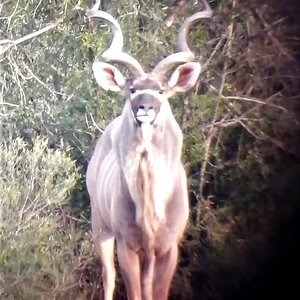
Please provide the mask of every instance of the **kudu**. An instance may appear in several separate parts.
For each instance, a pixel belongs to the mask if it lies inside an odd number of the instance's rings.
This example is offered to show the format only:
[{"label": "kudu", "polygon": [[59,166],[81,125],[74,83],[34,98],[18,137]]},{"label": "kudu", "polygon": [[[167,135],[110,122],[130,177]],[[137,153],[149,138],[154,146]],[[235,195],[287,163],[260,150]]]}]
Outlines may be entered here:
[{"label": "kudu", "polygon": [[[211,17],[212,11],[205,1],[205,9],[186,19],[179,31],[177,45],[177,52],[166,57],[149,73],[145,73],[140,63],[131,56],[123,52],[123,37],[119,23],[110,15],[105,12],[98,10],[99,2],[94,6],[88,13],[88,17],[101,18],[111,26],[114,34],[111,46],[101,55],[105,62],[94,62],[93,69],[97,83],[105,90],[123,92],[126,101],[122,114],[110,123],[97,143],[88,167],[86,178],[91,204],[93,238],[101,258],[104,293],[104,299],[112,300],[115,284],[114,249],[115,238],[117,243],[117,255],[128,298],[132,300],[154,300],[167,299],[171,281],[177,264],[178,252],[178,244],[186,227],[189,211],[186,176],[181,160],[182,133],[171,111],[168,98],[176,92],[183,92],[193,87],[200,73],[200,63],[193,62],[195,58],[186,41],[190,26],[200,19]],[[117,63],[127,67],[132,74],[132,78],[125,78],[117,68],[107,62]],[[173,67],[177,67],[169,77],[166,76]]]}]

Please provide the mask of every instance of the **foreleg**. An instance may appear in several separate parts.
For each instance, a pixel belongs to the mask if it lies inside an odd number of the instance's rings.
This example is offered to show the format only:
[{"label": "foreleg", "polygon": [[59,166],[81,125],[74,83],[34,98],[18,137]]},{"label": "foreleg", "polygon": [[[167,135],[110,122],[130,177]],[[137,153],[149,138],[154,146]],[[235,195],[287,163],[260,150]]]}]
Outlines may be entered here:
[{"label": "foreleg", "polygon": [[100,242],[100,254],[102,266],[102,275],[104,291],[104,300],[112,300],[115,286],[115,281],[116,273],[115,275],[114,256],[114,237],[110,238]]},{"label": "foreleg", "polygon": [[142,292],[143,300],[152,300],[156,298],[153,298],[153,279],[154,273],[155,259],[155,255],[153,250],[147,250],[144,254],[142,269],[141,279],[142,281]]},{"label": "foreleg", "polygon": [[126,287],[127,295],[128,300],[141,300],[141,291],[140,272],[139,257],[137,253],[132,249],[126,245],[125,241],[117,241],[117,251],[119,263],[123,279],[124,279]]},{"label": "foreleg", "polygon": [[154,280],[153,287],[154,291],[153,295],[153,299],[158,300],[167,300],[170,287],[173,276],[176,268],[178,255],[178,245],[173,245],[167,252],[160,256],[156,256],[154,272]]}]

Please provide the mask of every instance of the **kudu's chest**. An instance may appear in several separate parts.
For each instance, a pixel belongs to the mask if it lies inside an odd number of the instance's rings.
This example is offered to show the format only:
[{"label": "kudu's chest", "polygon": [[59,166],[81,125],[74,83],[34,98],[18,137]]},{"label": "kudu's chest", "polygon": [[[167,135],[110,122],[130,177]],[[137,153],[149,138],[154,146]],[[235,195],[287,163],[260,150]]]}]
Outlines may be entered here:
[{"label": "kudu's chest", "polygon": [[[122,231],[122,235],[134,237],[140,241],[142,236],[147,239],[152,239],[154,235],[158,233],[160,227],[164,227],[166,219],[166,213],[167,205],[170,200],[174,188],[176,175],[179,176],[178,167],[181,166],[180,159],[180,150],[182,139],[182,135],[176,134],[179,126],[171,126],[171,121],[167,122],[164,127],[166,131],[165,133],[160,127],[149,134],[149,140],[144,140],[140,129],[132,128],[129,123],[124,123],[124,119],[121,118],[115,123],[111,131],[112,147],[101,164],[98,183],[100,196],[98,198],[106,205],[99,205],[102,211],[102,215],[107,221],[108,226],[112,228],[114,232]],[[127,134],[123,134],[125,130]]]}]

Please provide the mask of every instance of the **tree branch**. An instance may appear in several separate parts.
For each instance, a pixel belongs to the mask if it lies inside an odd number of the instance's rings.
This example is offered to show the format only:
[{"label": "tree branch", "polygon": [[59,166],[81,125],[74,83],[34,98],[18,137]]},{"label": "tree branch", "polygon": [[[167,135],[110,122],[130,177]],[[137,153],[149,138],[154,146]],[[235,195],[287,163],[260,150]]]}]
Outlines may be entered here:
[{"label": "tree branch", "polygon": [[[200,200],[204,200],[203,194],[203,190],[205,185],[205,175],[207,166],[209,159],[209,153],[213,137],[215,136],[218,131],[218,129],[215,125],[218,117],[219,109],[219,102],[216,106],[214,114],[212,121],[212,125],[210,128],[204,151],[204,157],[201,166],[200,176],[199,189]],[[233,16],[232,19],[228,27],[227,32],[227,43],[226,52],[228,57],[232,56],[231,55],[231,51],[233,31]],[[222,74],[221,81],[218,91],[218,97],[222,97],[223,93],[224,86],[226,79],[228,65],[228,61],[226,60],[223,66],[223,70]],[[218,44],[217,47],[219,48],[223,39],[221,39]],[[235,4],[235,2],[233,2],[233,7]]]},{"label": "tree branch", "polygon": [[[0,40],[0,56],[1,55],[5,53],[7,51],[12,47],[33,38],[46,32],[57,27],[59,24],[63,22],[63,17],[60,17],[52,23],[51,23],[47,26],[37,31],[20,38],[16,40]],[[5,45],[1,45],[1,44],[3,44]]]}]

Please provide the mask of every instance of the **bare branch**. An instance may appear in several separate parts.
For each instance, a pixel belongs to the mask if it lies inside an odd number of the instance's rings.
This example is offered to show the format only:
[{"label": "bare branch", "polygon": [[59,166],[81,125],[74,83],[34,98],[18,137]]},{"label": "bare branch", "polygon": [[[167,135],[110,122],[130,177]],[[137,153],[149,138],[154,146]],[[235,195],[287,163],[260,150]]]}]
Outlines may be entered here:
[{"label": "bare branch", "polygon": [[95,121],[92,114],[91,113],[89,114],[93,124],[95,127],[96,128],[98,129],[101,134],[105,131],[99,127]]},{"label": "bare branch", "polygon": [[279,41],[275,36],[274,32],[271,25],[267,23],[263,16],[262,12],[257,8],[255,8],[255,13],[258,18],[263,25],[268,36],[273,43],[279,50],[281,53],[289,59],[293,61],[297,61]]},{"label": "bare branch", "polygon": [[58,94],[45,83],[35,75],[31,69],[23,62],[23,65],[25,69],[29,72],[34,79],[44,87],[55,97],[57,97],[56,94]]},{"label": "bare branch", "polygon": [[241,96],[223,96],[224,99],[235,100],[239,100],[243,101],[252,102],[256,103],[273,107],[277,108],[285,112],[287,112],[287,110],[283,107],[279,105],[271,104],[273,103],[268,103],[258,99],[254,98],[245,97]]},{"label": "bare branch", "polygon": [[[63,17],[60,17],[52,23],[51,23],[47,26],[37,31],[20,38],[16,40],[1,40],[0,43],[0,55],[4,54],[7,51],[12,47],[24,42],[35,37],[44,33],[48,31],[57,27],[63,21]],[[8,45],[1,46],[1,44],[6,44]]]},{"label": "bare branch", "polygon": [[201,72],[201,73],[205,71],[208,67],[212,59],[220,48],[221,48],[223,41],[227,38],[224,36],[220,38],[218,42],[210,56],[202,67]]},{"label": "bare branch", "polygon": [[[210,149],[213,137],[215,136],[218,131],[217,127],[215,125],[217,120],[220,102],[216,105],[216,106],[214,114],[212,121],[212,125],[209,131],[204,150],[204,157],[201,166],[200,177],[199,190],[200,200],[204,200],[203,194],[203,190],[205,185],[205,175],[208,162],[209,158]],[[231,47],[233,32],[233,17],[227,29],[227,49],[226,47],[227,56],[230,57]],[[228,63],[229,62],[225,61],[222,74],[221,81],[218,91],[218,97],[222,97],[225,82],[227,73]],[[220,48],[221,44],[222,39],[221,39],[215,49]],[[196,217],[200,218],[200,216]]]}]

